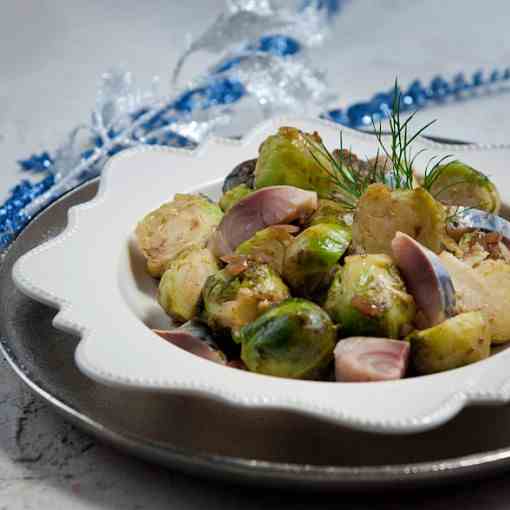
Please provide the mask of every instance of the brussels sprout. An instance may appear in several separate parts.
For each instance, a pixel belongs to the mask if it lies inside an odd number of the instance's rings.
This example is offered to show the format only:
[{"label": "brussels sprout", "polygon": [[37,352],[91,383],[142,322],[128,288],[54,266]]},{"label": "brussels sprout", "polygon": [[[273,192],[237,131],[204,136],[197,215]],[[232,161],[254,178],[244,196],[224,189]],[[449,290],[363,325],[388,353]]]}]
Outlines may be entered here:
[{"label": "brussels sprout", "polygon": [[407,234],[429,249],[436,253],[440,253],[443,241],[446,236],[446,217],[445,208],[430,195],[425,189],[421,188],[392,191],[383,184],[374,184],[369,186],[367,190],[360,199],[354,216],[353,227],[353,245],[355,253],[382,253],[391,255],[391,242],[395,235],[399,231]]},{"label": "brussels sprout", "polygon": [[341,225],[347,227],[349,226],[349,217],[352,224],[352,212],[343,206],[338,202],[326,199],[320,199],[318,202],[318,206],[316,211],[310,218],[308,222],[309,226],[326,223],[331,223]]},{"label": "brussels sprout", "polygon": [[278,274],[282,274],[286,250],[295,238],[289,232],[297,228],[290,225],[278,225],[265,228],[258,232],[250,239],[238,246],[235,253],[241,255],[245,255],[249,258],[256,261],[269,264]]},{"label": "brussels sprout", "polygon": [[289,185],[308,190],[316,191],[320,197],[329,197],[334,189],[334,185],[328,172],[332,172],[331,162],[319,151],[313,149],[313,145],[322,141],[317,133],[310,134],[304,133],[295,128],[289,127],[281,127],[276,134],[268,137],[261,145],[255,171],[255,188],[278,185]]},{"label": "brussels sprout", "polygon": [[333,359],[333,352],[336,341],[336,329],[328,315],[316,304],[302,299],[288,299],[266,312],[253,322],[240,329],[239,338],[242,344],[241,357],[248,369],[254,372],[281,377],[300,379],[310,379],[318,377]]},{"label": "brussels sprout", "polygon": [[456,291],[458,312],[482,311],[490,327],[491,339],[493,343],[502,343],[510,340],[510,316],[508,312],[508,303],[510,299],[510,265],[500,260],[486,260],[480,263],[478,267],[472,268],[449,253],[443,252],[440,256],[441,261],[448,271],[452,279]]},{"label": "brussels sprout", "polygon": [[287,249],[283,273],[283,277],[293,290],[297,291],[302,295],[308,295],[316,290],[320,285],[329,283],[324,280],[348,248],[351,240],[351,234],[350,229],[336,224],[325,224],[312,225],[296,237]]},{"label": "brussels sprout", "polygon": [[210,327],[215,330],[230,329],[234,335],[244,325],[254,320],[270,306],[289,297],[288,289],[276,272],[268,264],[250,263],[244,271],[236,274],[231,273],[228,266],[207,279],[203,292],[205,317]]},{"label": "brussels sprout", "polygon": [[452,161],[437,168],[437,177],[429,188],[431,194],[445,205],[472,207],[497,214],[501,206],[501,202],[499,194],[494,184],[484,174],[465,164],[458,161]]},{"label": "brussels sprout", "polygon": [[509,342],[510,338],[510,317],[508,313],[508,305],[510,298],[510,265],[502,260],[485,260],[475,269],[476,273],[483,278],[487,291],[485,302],[486,306],[482,309],[489,323],[491,330],[491,339],[494,344]]},{"label": "brussels sprout", "polygon": [[169,263],[160,281],[158,297],[159,302],[165,311],[173,318],[179,321],[186,321],[196,316],[203,286],[208,277],[219,270],[216,260],[210,251],[204,248],[193,247],[180,254]]},{"label": "brussels sprout", "polygon": [[415,316],[415,305],[412,296],[407,293],[402,279],[396,267],[392,262],[391,258],[385,255],[363,255],[346,257],[345,264],[337,273],[329,290],[324,307],[334,321],[341,324],[343,336],[376,336],[392,338],[399,338],[412,329],[411,324]]},{"label": "brussels sprout", "polygon": [[429,329],[413,332],[407,338],[411,346],[411,360],[417,372],[421,374],[428,374],[447,370],[459,367],[487,358],[490,353],[490,328],[481,311],[474,311],[461,314],[449,319],[442,323]]},{"label": "brussels sprout", "polygon": [[172,202],[165,203],[160,207],[146,215],[136,228],[136,234],[138,245],[146,258],[148,271],[152,276],[161,277],[168,263],[182,251],[193,246],[204,247],[208,239],[215,228],[221,221],[223,214],[220,208],[203,196],[193,195],[177,194]]},{"label": "brussels sprout", "polygon": [[219,205],[224,212],[226,212],[241,199],[254,191],[244,184],[240,184],[224,193],[219,202]]}]

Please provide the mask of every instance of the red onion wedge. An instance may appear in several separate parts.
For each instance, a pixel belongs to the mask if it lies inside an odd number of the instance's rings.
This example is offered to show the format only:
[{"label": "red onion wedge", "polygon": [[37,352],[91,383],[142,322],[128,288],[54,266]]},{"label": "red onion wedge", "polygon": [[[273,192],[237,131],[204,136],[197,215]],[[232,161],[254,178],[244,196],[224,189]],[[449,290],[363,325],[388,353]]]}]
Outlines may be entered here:
[{"label": "red onion wedge", "polygon": [[176,346],[186,351],[213,362],[224,365],[226,364],[226,359],[224,354],[220,351],[211,337],[206,327],[197,321],[192,320],[187,322],[178,328],[170,330],[163,330],[153,329],[154,333]]},{"label": "red onion wedge", "polygon": [[226,213],[216,231],[209,240],[208,248],[218,257],[231,254],[243,242],[249,239],[258,231],[272,225],[285,224],[300,219],[304,220],[314,212],[317,207],[317,192],[303,190],[292,186],[273,186],[260,189],[242,199]]},{"label": "red onion wedge", "polygon": [[340,341],[334,351],[336,380],[340,382],[360,382],[383,381],[401,379],[405,374],[407,368],[410,351],[409,342],[384,338],[364,337],[350,337]]},{"label": "red onion wedge", "polygon": [[414,297],[417,307],[422,311],[422,319],[419,326],[424,329],[437,325],[455,314],[456,300],[455,291],[453,283],[448,272],[437,256],[431,251],[406,234],[397,232],[392,242],[393,257],[404,278],[408,292]]}]

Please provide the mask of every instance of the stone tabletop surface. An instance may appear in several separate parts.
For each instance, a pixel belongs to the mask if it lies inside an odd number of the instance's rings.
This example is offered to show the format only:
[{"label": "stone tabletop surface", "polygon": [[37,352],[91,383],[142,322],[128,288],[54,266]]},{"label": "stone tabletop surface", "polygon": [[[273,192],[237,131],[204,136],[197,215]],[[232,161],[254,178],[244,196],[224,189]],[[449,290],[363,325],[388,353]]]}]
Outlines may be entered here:
[{"label": "stone tabletop surface", "polygon": [[[54,147],[72,127],[89,117],[99,76],[111,66],[121,64],[132,70],[141,84],[158,74],[162,84],[168,83],[171,70],[190,36],[200,33],[224,8],[224,0],[126,0],[122,2],[46,0],[2,1],[1,5],[0,84],[0,194],[3,198],[20,177],[15,160],[40,150]],[[249,489],[199,480],[133,459],[101,444],[70,425],[26,389],[2,359],[0,363],[0,509],[194,509],[317,508],[382,509],[510,508],[510,476],[421,492],[392,493],[374,497],[359,495],[313,496]],[[510,63],[510,3],[503,0],[468,2],[461,0],[384,1],[350,0],[335,22],[333,39],[320,57],[341,106],[370,97],[373,93],[390,88],[396,75],[404,85],[419,77],[425,82],[440,73],[449,78],[458,71],[503,68]],[[483,143],[510,143],[510,96],[504,92],[424,111],[419,117],[425,122],[433,117],[439,120],[431,134]],[[186,66],[183,77],[189,78],[206,68],[214,56],[206,53],[196,55]]]}]

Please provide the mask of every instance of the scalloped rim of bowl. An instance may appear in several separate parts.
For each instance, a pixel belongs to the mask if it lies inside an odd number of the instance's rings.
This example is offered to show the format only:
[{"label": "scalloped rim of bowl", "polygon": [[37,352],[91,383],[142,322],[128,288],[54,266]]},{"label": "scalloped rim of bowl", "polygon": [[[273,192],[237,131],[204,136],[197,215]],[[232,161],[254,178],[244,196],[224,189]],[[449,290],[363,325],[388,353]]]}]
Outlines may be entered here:
[{"label": "scalloped rim of bowl", "polygon": [[[344,145],[363,155],[375,155],[375,136],[344,128],[325,120],[294,117],[279,117],[260,123],[240,141],[210,136],[194,151],[164,147],[145,147],[126,150],[110,159],[104,169],[98,194],[92,201],[70,208],[68,215],[68,225],[60,235],[25,254],[13,266],[13,279],[18,288],[27,295],[59,309],[54,319],[55,327],[81,336],[74,358],[80,370],[100,383],[153,391],[198,393],[205,398],[218,398],[240,406],[286,409],[303,413],[361,430],[384,433],[413,433],[438,426],[451,418],[469,403],[506,403],[510,398],[510,378],[506,369],[510,352],[506,350],[473,365],[430,376],[376,383],[339,383],[291,380],[261,375],[219,366],[185,352],[157,337],[129,307],[118,283],[129,276],[126,261],[127,244],[137,220],[178,192],[197,191],[220,181],[234,165],[257,154],[260,143],[280,126],[291,125],[307,131],[318,130],[327,145],[334,145],[342,129]],[[510,159],[510,149],[490,151],[478,147],[440,144],[421,138],[416,142],[416,151],[422,148],[434,150],[434,155],[454,154],[476,168],[491,168],[491,177],[500,191],[504,202],[510,202],[504,191],[510,195],[510,178],[505,175],[506,164]],[[139,295],[140,309],[150,311],[149,297]],[[170,172],[171,166],[188,167],[186,172]],[[417,167],[424,164],[426,157],[422,154],[417,161]]]}]

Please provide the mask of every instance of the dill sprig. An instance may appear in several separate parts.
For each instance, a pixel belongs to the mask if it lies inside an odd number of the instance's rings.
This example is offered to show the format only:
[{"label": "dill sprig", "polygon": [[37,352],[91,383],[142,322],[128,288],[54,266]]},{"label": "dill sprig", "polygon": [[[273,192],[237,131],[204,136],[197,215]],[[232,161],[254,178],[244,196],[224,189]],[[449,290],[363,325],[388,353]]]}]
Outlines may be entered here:
[{"label": "dill sprig", "polygon": [[387,147],[383,139],[382,128],[382,123],[377,127],[372,118],[372,125],[380,147],[383,152],[391,162],[390,174],[388,177],[391,181],[393,189],[413,189],[414,185],[414,179],[413,166],[416,158],[426,150],[424,148],[413,155],[411,148],[412,143],[428,128],[436,121],[434,120],[428,123],[413,133],[409,130],[410,122],[415,118],[416,112],[413,112],[405,121],[401,122],[400,113],[401,93],[400,93],[397,80],[395,80],[392,111],[389,117],[390,139],[390,147]]},{"label": "dill sprig", "polygon": [[[322,141],[313,140],[309,137],[305,137],[311,155],[317,163],[328,175],[337,190],[331,196],[349,209],[354,209],[359,199],[371,183],[382,183],[393,189],[413,189],[415,185],[413,168],[416,158],[427,150],[422,149],[414,153],[411,148],[414,141],[436,121],[429,122],[413,133],[409,127],[417,112],[413,112],[406,120],[402,122],[400,109],[401,97],[397,79],[395,81],[392,109],[389,119],[389,145],[385,143],[381,122],[377,127],[372,118],[372,124],[379,147],[375,159],[363,161],[364,168],[360,170],[360,165],[354,164],[355,157],[348,151],[351,157],[345,157],[341,130],[340,133],[340,149],[337,157],[330,153]],[[448,155],[440,158],[435,156],[429,159],[425,169],[422,187],[429,191],[447,166],[442,164],[452,156]],[[439,190],[436,195],[441,193],[445,190]]]},{"label": "dill sprig", "polygon": [[[428,191],[430,192],[433,186],[436,182],[445,169],[448,164],[456,162],[454,161],[449,161],[446,166],[442,164],[453,156],[451,155],[446,155],[438,159],[438,157],[436,156],[431,157],[428,162],[424,173],[424,177],[422,186]],[[435,194],[435,195],[442,193],[442,190]]]},{"label": "dill sprig", "polygon": [[[312,157],[317,163],[327,174],[332,182],[337,187],[337,192],[332,194],[331,198],[335,199],[348,209],[355,209],[358,200],[365,191],[368,184],[365,184],[364,180],[354,168],[351,157],[348,162],[344,152],[342,132],[340,132],[340,149],[337,157],[333,156],[321,140],[317,141],[313,140],[309,137],[305,137],[306,142],[309,146],[308,149]],[[324,164],[325,159],[329,164]]]}]

